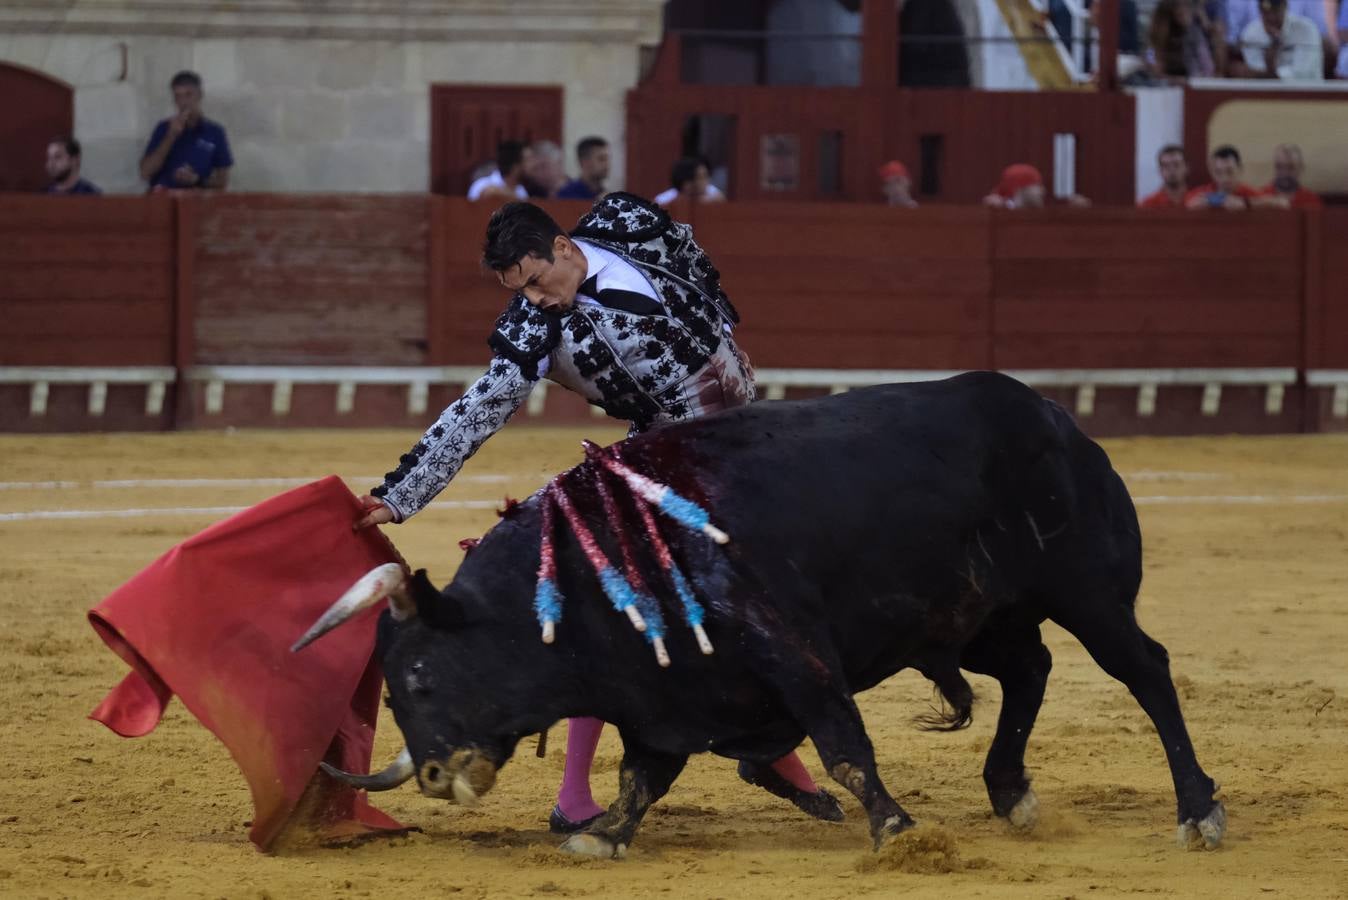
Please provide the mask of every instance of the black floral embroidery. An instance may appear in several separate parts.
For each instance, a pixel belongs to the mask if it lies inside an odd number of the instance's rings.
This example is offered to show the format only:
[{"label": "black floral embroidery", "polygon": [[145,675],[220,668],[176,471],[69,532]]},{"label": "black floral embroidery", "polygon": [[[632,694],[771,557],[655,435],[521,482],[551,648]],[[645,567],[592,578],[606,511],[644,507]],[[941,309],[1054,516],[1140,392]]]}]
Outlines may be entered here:
[{"label": "black floral embroidery", "polygon": [[719,374],[734,369],[737,404],[753,399],[752,377],[723,326],[739,319],[719,285],[719,275],[684,224],[672,222],[665,211],[633,195],[620,193],[602,199],[578,224],[572,235],[615,253],[640,270],[663,301],[665,315],[648,315],[605,308],[576,307],[563,316],[541,310],[514,296],[487,341],[497,356],[484,375],[450,406],[373,493],[384,498],[400,520],[424,507],[455,475],[463,464],[521,405],[549,360],[548,376],[576,390],[612,416],[630,421],[633,432],[698,415],[707,408],[698,388],[709,378],[726,383]]},{"label": "black floral embroidery", "polygon": [[538,380],[538,364],[556,348],[560,340],[561,320],[558,315],[540,309],[528,303],[523,296],[517,295],[498,320],[494,330],[488,339],[488,344],[497,355],[518,365],[529,380]]}]

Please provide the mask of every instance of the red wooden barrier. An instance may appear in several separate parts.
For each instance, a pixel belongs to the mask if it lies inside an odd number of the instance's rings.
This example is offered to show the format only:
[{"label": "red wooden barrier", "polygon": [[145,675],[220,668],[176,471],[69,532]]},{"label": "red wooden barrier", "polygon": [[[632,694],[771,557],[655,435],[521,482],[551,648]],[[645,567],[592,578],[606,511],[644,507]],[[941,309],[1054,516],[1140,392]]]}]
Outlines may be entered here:
[{"label": "red wooden barrier", "polygon": [[[877,166],[891,158],[903,160],[913,174],[915,195],[919,195],[923,175],[937,178],[937,190],[918,197],[926,202],[975,203],[995,185],[1004,166],[1019,161],[1036,165],[1051,186],[1053,171],[1053,135],[1062,133],[1076,136],[1076,190],[1100,204],[1133,204],[1134,195],[1135,100],[1122,93],[1036,92],[658,84],[651,81],[629,92],[627,107],[628,183],[649,194],[665,189],[671,165],[682,153],[684,124],[698,115],[724,117],[732,134],[733,155],[728,164],[732,200],[777,202],[849,200],[870,202],[880,200]],[[800,151],[798,184],[791,190],[777,190],[762,184],[762,140],[770,136],[795,137]],[[837,194],[828,196],[821,188],[821,141],[836,138],[841,146]],[[920,149],[924,138],[939,149],[933,172],[923,173]]]},{"label": "red wooden barrier", "polygon": [[1000,368],[1297,367],[1300,363],[1302,241],[1300,216],[1278,212],[1238,215],[1064,209],[1029,216],[1015,212],[998,213],[994,225],[995,367]]},{"label": "red wooden barrier", "polygon": [[[725,287],[745,318],[738,337],[761,368],[1003,369],[1232,368],[1348,369],[1348,257],[1334,250],[1348,227],[1348,213],[1146,214],[1129,209],[992,212],[976,207],[891,210],[876,205],[729,203],[676,209],[720,268]],[[11,197],[0,203],[0,320],[7,325],[0,366],[174,366],[183,374],[193,365],[478,366],[489,358],[484,339],[509,297],[478,264],[489,208],[457,198],[418,196],[228,196],[207,197],[69,198]],[[452,388],[433,386],[425,412],[414,412],[406,386],[361,386],[351,412],[336,411],[331,386],[296,384],[285,417],[273,415],[270,384],[230,387],[224,413],[203,417],[202,391],[180,396],[178,424],[425,424],[451,396]],[[1101,388],[1093,430],[1112,430],[1117,423],[1150,430],[1339,428],[1326,387],[1302,395],[1292,387],[1281,415],[1262,415],[1262,388],[1228,388],[1219,415],[1197,421],[1198,399],[1164,400],[1202,389],[1166,387],[1154,417],[1140,423],[1132,412],[1136,391]],[[30,422],[26,387],[0,386],[4,428],[157,427],[168,421],[145,414],[145,390],[129,401],[112,385],[106,415],[85,423],[80,389],[52,387],[53,415]],[[567,228],[586,210],[582,202],[557,202],[546,207]],[[1257,422],[1232,417],[1231,406],[1245,404]]]},{"label": "red wooden barrier", "polygon": [[0,366],[84,365],[173,365],[173,329],[172,306],[174,289],[173,204],[168,198],[57,197],[6,195],[0,203],[0,318],[6,337],[0,344]]},{"label": "red wooden barrier", "polygon": [[195,307],[195,364],[311,364],[422,365],[426,359],[426,303],[428,292],[428,196],[319,195],[301,196],[235,194],[184,200],[198,206],[193,287]]},{"label": "red wooden barrier", "polygon": [[697,207],[694,234],[722,273],[722,284],[743,318],[738,337],[757,366],[801,368],[987,368],[991,362],[989,212],[979,208],[928,209],[916,214],[868,205],[848,205],[724,203]]}]

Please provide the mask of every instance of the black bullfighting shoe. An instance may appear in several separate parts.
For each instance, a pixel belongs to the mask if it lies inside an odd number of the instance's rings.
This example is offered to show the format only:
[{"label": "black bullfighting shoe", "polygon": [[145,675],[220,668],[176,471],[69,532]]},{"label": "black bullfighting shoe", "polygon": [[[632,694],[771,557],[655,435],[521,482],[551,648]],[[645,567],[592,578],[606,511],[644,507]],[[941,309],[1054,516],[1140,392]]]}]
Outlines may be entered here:
[{"label": "black bullfighting shoe", "polygon": [[762,788],[772,794],[789,801],[805,813],[822,821],[835,822],[845,821],[845,813],[835,796],[822,788],[811,794],[794,786],[770,767],[742,760],[738,767],[738,775],[745,782]]},{"label": "black bullfighting shoe", "polygon": [[549,831],[556,834],[572,834],[580,831],[600,817],[602,813],[598,814],[574,823],[562,811],[559,805],[555,805],[549,817]]}]

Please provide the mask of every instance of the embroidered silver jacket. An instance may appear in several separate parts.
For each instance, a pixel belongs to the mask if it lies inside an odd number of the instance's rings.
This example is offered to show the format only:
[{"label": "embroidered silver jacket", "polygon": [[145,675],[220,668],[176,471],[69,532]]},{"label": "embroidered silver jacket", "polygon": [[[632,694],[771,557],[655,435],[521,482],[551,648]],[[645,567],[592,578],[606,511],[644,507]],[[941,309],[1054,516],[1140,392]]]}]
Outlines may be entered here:
[{"label": "embroidered silver jacket", "polygon": [[689,226],[673,222],[663,210],[632,194],[609,194],[581,219],[571,235],[608,249],[642,271],[657,294],[664,314],[645,315],[588,304],[577,304],[563,314],[545,312],[515,295],[487,341],[495,354],[484,375],[447,409],[372,494],[384,500],[399,522],[425,507],[451,480],[470,456],[515,413],[540,378],[540,363],[548,361],[545,377],[578,393],[616,418],[628,420],[634,432],[751,402],[754,396],[752,372],[725,325],[738,323],[738,316],[719,285],[719,274],[693,239]]}]

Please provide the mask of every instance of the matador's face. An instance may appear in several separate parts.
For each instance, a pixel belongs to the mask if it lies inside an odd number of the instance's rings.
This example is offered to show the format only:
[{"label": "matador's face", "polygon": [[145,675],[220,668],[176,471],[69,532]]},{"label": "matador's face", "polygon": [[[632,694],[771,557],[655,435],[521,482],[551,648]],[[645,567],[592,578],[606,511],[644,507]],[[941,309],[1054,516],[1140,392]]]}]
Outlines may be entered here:
[{"label": "matador's face", "polygon": [[564,312],[573,306],[577,292],[587,275],[587,263],[581,250],[567,236],[559,235],[554,239],[552,260],[530,255],[523,257],[514,267],[497,273],[501,284],[511,291],[522,294],[529,303],[545,310]]}]

